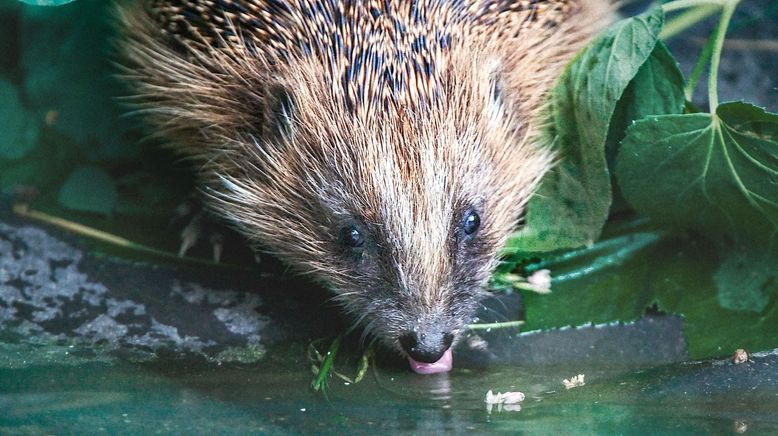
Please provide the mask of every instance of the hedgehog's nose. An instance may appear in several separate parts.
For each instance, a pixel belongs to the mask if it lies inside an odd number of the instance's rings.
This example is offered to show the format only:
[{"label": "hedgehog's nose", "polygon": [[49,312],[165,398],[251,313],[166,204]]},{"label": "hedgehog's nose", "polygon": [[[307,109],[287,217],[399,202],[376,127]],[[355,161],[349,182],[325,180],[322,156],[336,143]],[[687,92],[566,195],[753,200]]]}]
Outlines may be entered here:
[{"label": "hedgehog's nose", "polygon": [[454,335],[450,333],[440,334],[428,334],[409,331],[400,336],[399,341],[402,347],[411,358],[419,362],[428,363],[432,363],[437,362],[450,347],[454,339]]}]

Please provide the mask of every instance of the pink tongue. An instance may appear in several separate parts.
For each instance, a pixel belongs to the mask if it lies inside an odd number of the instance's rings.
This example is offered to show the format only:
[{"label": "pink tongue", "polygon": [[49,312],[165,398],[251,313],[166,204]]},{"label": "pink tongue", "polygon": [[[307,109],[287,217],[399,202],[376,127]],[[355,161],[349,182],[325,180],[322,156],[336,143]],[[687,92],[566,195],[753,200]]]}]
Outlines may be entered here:
[{"label": "pink tongue", "polygon": [[437,361],[433,363],[429,363],[419,362],[409,357],[408,359],[412,370],[419,374],[432,374],[446,372],[450,371],[452,369],[453,361],[451,347],[444,352],[442,357]]}]

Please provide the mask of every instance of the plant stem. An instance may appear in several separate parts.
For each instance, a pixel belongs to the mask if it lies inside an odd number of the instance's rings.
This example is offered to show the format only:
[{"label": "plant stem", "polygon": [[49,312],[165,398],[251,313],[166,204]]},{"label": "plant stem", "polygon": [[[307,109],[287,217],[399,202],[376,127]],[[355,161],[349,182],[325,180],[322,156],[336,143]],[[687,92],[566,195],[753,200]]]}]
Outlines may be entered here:
[{"label": "plant stem", "polygon": [[685,97],[687,101],[691,101],[694,90],[700,77],[711,58],[711,54],[713,49],[715,40],[711,35],[706,42],[692,71],[685,87]]},{"label": "plant stem", "polygon": [[666,22],[660,34],[661,39],[666,40],[671,38],[702,21],[720,10],[721,6],[717,4],[712,4],[710,5],[704,5],[696,7],[681,14]]},{"label": "plant stem", "polygon": [[665,13],[683,9],[702,6],[710,6],[714,5],[720,7],[724,6],[731,2],[731,0],[677,0],[661,5],[661,7]]},{"label": "plant stem", "polygon": [[31,209],[27,203],[18,203],[13,206],[14,213],[24,218],[39,221],[54,226],[72,233],[80,235],[115,246],[179,262],[191,263],[244,270],[244,267],[217,263],[193,257],[181,257],[177,254],[161,250],[138,243],[132,241],[122,237],[55,216]]},{"label": "plant stem", "polygon": [[709,73],[708,89],[709,93],[709,109],[711,114],[715,114],[716,109],[718,105],[718,96],[717,89],[718,73],[721,54],[727,29],[732,16],[739,0],[731,0],[725,4],[718,24],[713,37],[714,41]]},{"label": "plant stem", "polygon": [[467,326],[471,330],[482,330],[497,329],[514,327],[518,327],[524,324],[524,321],[512,321],[508,322],[489,323],[481,324],[471,324]]}]

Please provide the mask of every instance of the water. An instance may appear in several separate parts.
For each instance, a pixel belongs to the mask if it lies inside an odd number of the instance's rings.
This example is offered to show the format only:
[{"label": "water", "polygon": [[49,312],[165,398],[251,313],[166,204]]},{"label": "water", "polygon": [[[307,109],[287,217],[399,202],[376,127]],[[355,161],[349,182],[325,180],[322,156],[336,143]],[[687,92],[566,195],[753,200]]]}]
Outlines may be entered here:
[{"label": "water", "polygon": [[[152,364],[111,363],[49,364],[0,370],[0,434],[241,434],[348,433],[395,432],[420,434],[502,432],[585,434],[678,434],[727,433],[746,427],[749,434],[778,433],[778,380],[773,379],[771,388],[750,389],[747,384],[733,390],[722,378],[721,390],[715,391],[717,367],[753,372],[753,368],[718,363],[676,364],[650,369],[546,366],[524,367],[491,365],[484,367],[461,365],[451,373],[431,376],[414,375],[401,365],[380,365],[372,368],[364,380],[354,385],[332,377],[324,394],[309,387],[312,376],[303,343],[269,350],[267,360],[247,366],[201,364],[179,360],[159,361]],[[488,410],[483,398],[488,390],[525,392],[526,396],[519,410]],[[586,385],[566,390],[560,381],[579,372],[586,373]],[[765,357],[749,365],[764,366]]]}]

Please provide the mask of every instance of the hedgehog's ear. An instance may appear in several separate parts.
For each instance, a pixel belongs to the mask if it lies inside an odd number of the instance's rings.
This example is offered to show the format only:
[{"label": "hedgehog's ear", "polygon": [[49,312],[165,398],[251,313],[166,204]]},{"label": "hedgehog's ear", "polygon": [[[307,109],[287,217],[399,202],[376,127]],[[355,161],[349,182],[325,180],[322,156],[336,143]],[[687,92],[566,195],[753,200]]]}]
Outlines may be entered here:
[{"label": "hedgehog's ear", "polygon": [[502,93],[503,89],[501,64],[497,61],[491,63],[489,71],[489,98],[491,103],[497,105],[502,104]]},{"label": "hedgehog's ear", "polygon": [[503,88],[502,67],[501,62],[497,59],[491,59],[488,63],[488,84],[487,91],[488,89],[487,103],[488,119],[493,122],[497,122],[503,118],[505,110],[503,96]]},{"label": "hedgehog's ear", "polygon": [[293,135],[297,106],[294,98],[287,88],[280,84],[274,84],[267,87],[266,91],[264,112],[267,125],[267,131],[270,135],[287,136]]}]

